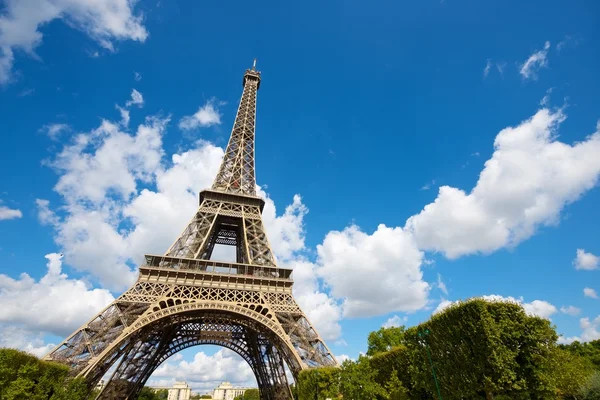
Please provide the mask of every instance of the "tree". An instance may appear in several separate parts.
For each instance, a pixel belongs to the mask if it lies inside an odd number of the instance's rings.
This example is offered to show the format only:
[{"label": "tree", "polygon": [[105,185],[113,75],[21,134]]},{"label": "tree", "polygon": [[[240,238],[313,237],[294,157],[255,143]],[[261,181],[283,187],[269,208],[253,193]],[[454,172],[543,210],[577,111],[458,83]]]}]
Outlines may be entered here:
[{"label": "tree", "polygon": [[19,400],[23,399],[40,400],[82,400],[88,397],[89,389],[83,379],[73,379],[68,376],[69,368],[61,364],[43,361],[32,355],[18,350],[10,349],[0,349],[0,400]]},{"label": "tree", "polygon": [[571,353],[563,348],[557,348],[554,352],[553,357],[552,376],[557,389],[557,397],[565,399],[576,399],[581,397],[583,389],[588,382],[593,371],[592,364],[586,359],[576,354]]},{"label": "tree", "polygon": [[367,355],[372,356],[376,354],[388,351],[395,347],[402,345],[404,342],[405,329],[403,325],[399,327],[381,328],[375,332],[371,332],[368,337],[368,346]]},{"label": "tree", "polygon": [[595,371],[588,379],[582,388],[581,395],[580,399],[587,400],[600,400],[600,372]]},{"label": "tree", "polygon": [[248,389],[241,395],[236,396],[233,400],[260,400],[260,393],[258,389]]},{"label": "tree", "polygon": [[301,371],[298,377],[297,388],[298,398],[304,400],[323,400],[327,398],[337,398],[339,394],[339,390],[340,368],[332,367],[320,367],[322,368],[317,368]]},{"label": "tree", "polygon": [[583,357],[589,360],[593,365],[596,370],[600,371],[600,339],[585,343],[580,343],[578,340],[568,345],[558,345],[563,349]]},{"label": "tree", "polygon": [[143,387],[138,397],[138,400],[159,400],[158,394],[155,390],[148,387]]},{"label": "tree", "polygon": [[386,396],[384,388],[375,381],[376,372],[371,368],[367,357],[362,356],[355,362],[348,359],[342,363],[339,382],[339,391],[343,398],[350,399],[374,399]]}]

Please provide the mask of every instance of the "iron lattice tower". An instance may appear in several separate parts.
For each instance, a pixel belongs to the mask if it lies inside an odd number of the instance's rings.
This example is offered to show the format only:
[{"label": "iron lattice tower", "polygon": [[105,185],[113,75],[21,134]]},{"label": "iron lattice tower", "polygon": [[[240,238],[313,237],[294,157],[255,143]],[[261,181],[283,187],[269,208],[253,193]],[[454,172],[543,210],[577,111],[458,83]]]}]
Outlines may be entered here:
[{"label": "iron lattice tower", "polygon": [[[220,169],[211,188],[200,193],[200,206],[190,222],[164,255],[146,255],[136,283],[112,303],[55,348],[45,358],[70,365],[74,375],[84,377],[90,386],[94,385],[115,365],[116,369],[96,399],[136,399],[145,382],[160,364],[172,355],[188,347],[205,344],[219,345],[233,350],[248,362],[254,373],[263,399],[292,399],[284,369],[284,362],[296,378],[302,369],[337,364],[334,357],[295,301],[292,294],[292,270],[278,267],[263,226],[261,215],[265,202],[256,195],[254,147],[256,102],[261,76],[253,64],[252,69],[246,70],[243,79],[243,92],[231,134]],[[225,262],[210,260],[216,245],[235,246],[237,262]]]}]

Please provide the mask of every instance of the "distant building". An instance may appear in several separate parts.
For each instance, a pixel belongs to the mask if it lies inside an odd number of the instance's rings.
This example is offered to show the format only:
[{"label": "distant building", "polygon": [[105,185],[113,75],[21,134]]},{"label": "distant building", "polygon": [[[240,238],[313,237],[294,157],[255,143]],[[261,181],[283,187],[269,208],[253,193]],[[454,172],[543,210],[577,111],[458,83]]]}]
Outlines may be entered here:
[{"label": "distant building", "polygon": [[164,386],[148,386],[155,391],[163,390],[167,390],[168,394],[168,400],[189,400],[192,394],[191,388],[187,384],[186,382],[175,382],[172,387]]},{"label": "distant building", "polygon": [[168,400],[189,400],[191,396],[191,389],[186,382],[176,382],[172,387],[168,389]]},{"label": "distant building", "polygon": [[232,400],[236,397],[244,394],[246,390],[250,389],[252,388],[246,388],[234,387],[228,382],[222,382],[213,392],[213,400]]}]

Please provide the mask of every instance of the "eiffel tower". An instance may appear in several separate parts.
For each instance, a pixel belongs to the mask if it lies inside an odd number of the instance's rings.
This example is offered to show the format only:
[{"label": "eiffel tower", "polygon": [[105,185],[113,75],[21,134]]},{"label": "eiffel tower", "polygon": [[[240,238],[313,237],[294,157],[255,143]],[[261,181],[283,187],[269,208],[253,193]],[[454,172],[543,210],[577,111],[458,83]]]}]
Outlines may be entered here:
[{"label": "eiffel tower", "polygon": [[[292,297],[292,269],[278,267],[265,232],[261,216],[265,201],[256,195],[254,147],[256,100],[261,78],[255,62],[252,68],[245,71],[243,79],[243,92],[231,134],[222,163],[211,189],[200,191],[198,210],[190,222],[164,255],[146,255],[136,283],[118,298],[49,353],[44,358],[70,365],[73,374],[84,378],[92,388],[112,367],[113,373],[96,399],[136,399],[147,380],[160,364],[176,353],[191,346],[207,344],[225,347],[239,354],[250,366],[255,375],[262,399],[292,399],[284,367],[285,363],[296,380],[301,370],[314,367],[338,365],[334,357]],[[236,262],[210,260],[216,245],[234,246]]]}]

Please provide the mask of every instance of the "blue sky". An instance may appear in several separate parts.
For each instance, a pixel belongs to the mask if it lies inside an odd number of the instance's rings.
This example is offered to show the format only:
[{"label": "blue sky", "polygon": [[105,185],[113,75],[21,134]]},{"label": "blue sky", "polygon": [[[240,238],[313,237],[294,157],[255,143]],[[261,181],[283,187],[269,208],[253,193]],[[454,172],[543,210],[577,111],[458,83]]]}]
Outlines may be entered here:
[{"label": "blue sky", "polygon": [[[242,74],[256,56],[262,76],[257,119],[257,181],[271,201],[265,223],[281,264],[297,268],[297,297],[336,355],[354,357],[366,349],[366,335],[391,319],[411,326],[427,319],[438,306],[474,296],[494,295],[521,299],[529,311],[550,318],[564,338],[589,340],[600,336],[600,302],[591,290],[600,291],[598,275],[600,194],[596,187],[600,170],[599,31],[597,2],[437,1],[322,2],[242,4],[109,0],[112,10],[88,1],[32,0],[0,2],[0,168],[3,172],[0,193],[0,322],[4,343],[42,353],[128,287],[142,253],[163,253],[193,214],[197,191],[210,184],[229,134],[241,92]],[[209,379],[233,378],[241,361],[214,349],[195,349],[167,366],[158,380],[169,381],[177,368]],[[230,367],[206,377],[202,365],[216,360]],[[17,312],[23,301],[32,305],[25,317]],[[65,308],[57,318],[48,318],[48,310]],[[79,306],[61,306],[76,297]],[[187,115],[193,126],[180,123]]]}]

